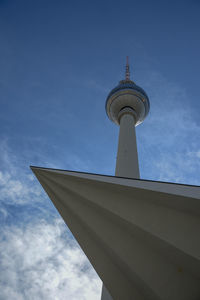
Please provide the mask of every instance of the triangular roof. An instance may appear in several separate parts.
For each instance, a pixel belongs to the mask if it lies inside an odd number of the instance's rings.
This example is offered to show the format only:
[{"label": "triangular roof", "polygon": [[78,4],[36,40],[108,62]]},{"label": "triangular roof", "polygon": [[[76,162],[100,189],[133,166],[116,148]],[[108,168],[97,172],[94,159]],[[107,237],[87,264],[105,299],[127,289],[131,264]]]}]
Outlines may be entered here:
[{"label": "triangular roof", "polygon": [[200,186],[194,186],[126,178],[60,170],[31,167],[36,176],[87,256],[114,299],[138,299],[175,299],[197,299],[200,295],[200,240],[199,236],[200,228]]}]

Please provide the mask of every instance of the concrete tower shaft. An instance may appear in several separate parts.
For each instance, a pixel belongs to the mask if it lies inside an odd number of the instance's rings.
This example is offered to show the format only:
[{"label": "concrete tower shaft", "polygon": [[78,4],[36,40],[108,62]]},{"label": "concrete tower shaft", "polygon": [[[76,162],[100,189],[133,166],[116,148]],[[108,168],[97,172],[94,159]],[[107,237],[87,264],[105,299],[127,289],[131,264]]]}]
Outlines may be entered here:
[{"label": "concrete tower shaft", "polygon": [[120,127],[118,144],[118,148],[115,173],[116,176],[132,178],[139,178],[140,176],[139,171],[138,158],[137,149],[135,128],[134,126],[135,120],[133,114],[129,113],[125,113],[121,116],[120,121]]}]

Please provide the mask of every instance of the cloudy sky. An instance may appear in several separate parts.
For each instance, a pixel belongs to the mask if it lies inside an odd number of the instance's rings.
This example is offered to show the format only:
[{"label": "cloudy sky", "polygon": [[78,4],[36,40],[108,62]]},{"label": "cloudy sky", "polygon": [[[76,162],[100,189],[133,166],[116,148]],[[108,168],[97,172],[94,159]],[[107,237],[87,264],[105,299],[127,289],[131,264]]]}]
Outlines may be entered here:
[{"label": "cloudy sky", "polygon": [[145,90],[150,99],[151,109],[148,118],[136,129],[137,136],[141,178],[200,185],[200,75],[200,37],[200,4],[199,0],[177,1],[122,1],[104,0],[100,1],[30,0],[0,0],[0,191],[0,300],[33,300],[44,299],[99,300],[101,291],[101,282],[50,201],[29,169],[31,165],[114,175],[118,133],[118,127],[111,123],[106,116],[104,107],[107,94],[124,76],[124,69],[126,54],[130,57],[132,79]]}]

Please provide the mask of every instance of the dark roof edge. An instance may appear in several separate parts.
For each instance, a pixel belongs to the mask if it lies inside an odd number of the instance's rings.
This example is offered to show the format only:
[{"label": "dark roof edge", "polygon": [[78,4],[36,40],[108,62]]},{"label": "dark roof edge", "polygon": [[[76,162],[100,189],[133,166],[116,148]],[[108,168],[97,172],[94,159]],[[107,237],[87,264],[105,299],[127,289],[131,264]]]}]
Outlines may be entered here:
[{"label": "dark roof edge", "polygon": [[34,166],[30,166],[31,170],[35,168],[36,169],[41,169],[57,171],[62,171],[66,172],[79,173],[83,174],[94,175],[105,177],[113,177],[125,179],[134,180],[142,181],[147,182],[153,182],[158,183],[171,184],[184,186],[199,187],[200,187],[200,186],[196,185],[185,184],[179,183],[170,182],[158,181],[145,179],[124,177],[111,175],[99,174],[95,173],[91,173],[79,171],[68,170],[58,169],[43,167]]}]

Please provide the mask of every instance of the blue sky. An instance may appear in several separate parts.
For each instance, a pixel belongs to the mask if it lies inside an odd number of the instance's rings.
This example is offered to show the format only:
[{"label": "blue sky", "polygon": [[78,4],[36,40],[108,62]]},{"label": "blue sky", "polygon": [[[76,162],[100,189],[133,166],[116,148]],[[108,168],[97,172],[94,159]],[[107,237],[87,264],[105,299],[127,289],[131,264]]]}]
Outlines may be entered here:
[{"label": "blue sky", "polygon": [[184,1],[79,1],[0,0],[0,170],[0,221],[1,225],[0,246],[0,300],[11,299],[73,299],[94,300],[100,297],[101,283],[98,277],[79,248],[48,198],[30,171],[29,166],[33,165],[114,175],[118,133],[118,128],[108,120],[105,111],[105,100],[109,92],[124,76],[125,59],[129,54],[132,79],[145,90],[149,97],[151,105],[150,113],[145,122],[136,128],[141,178],[168,181],[200,185],[200,102],[199,98],[200,42],[199,36],[200,20],[200,2],[196,0]]}]

